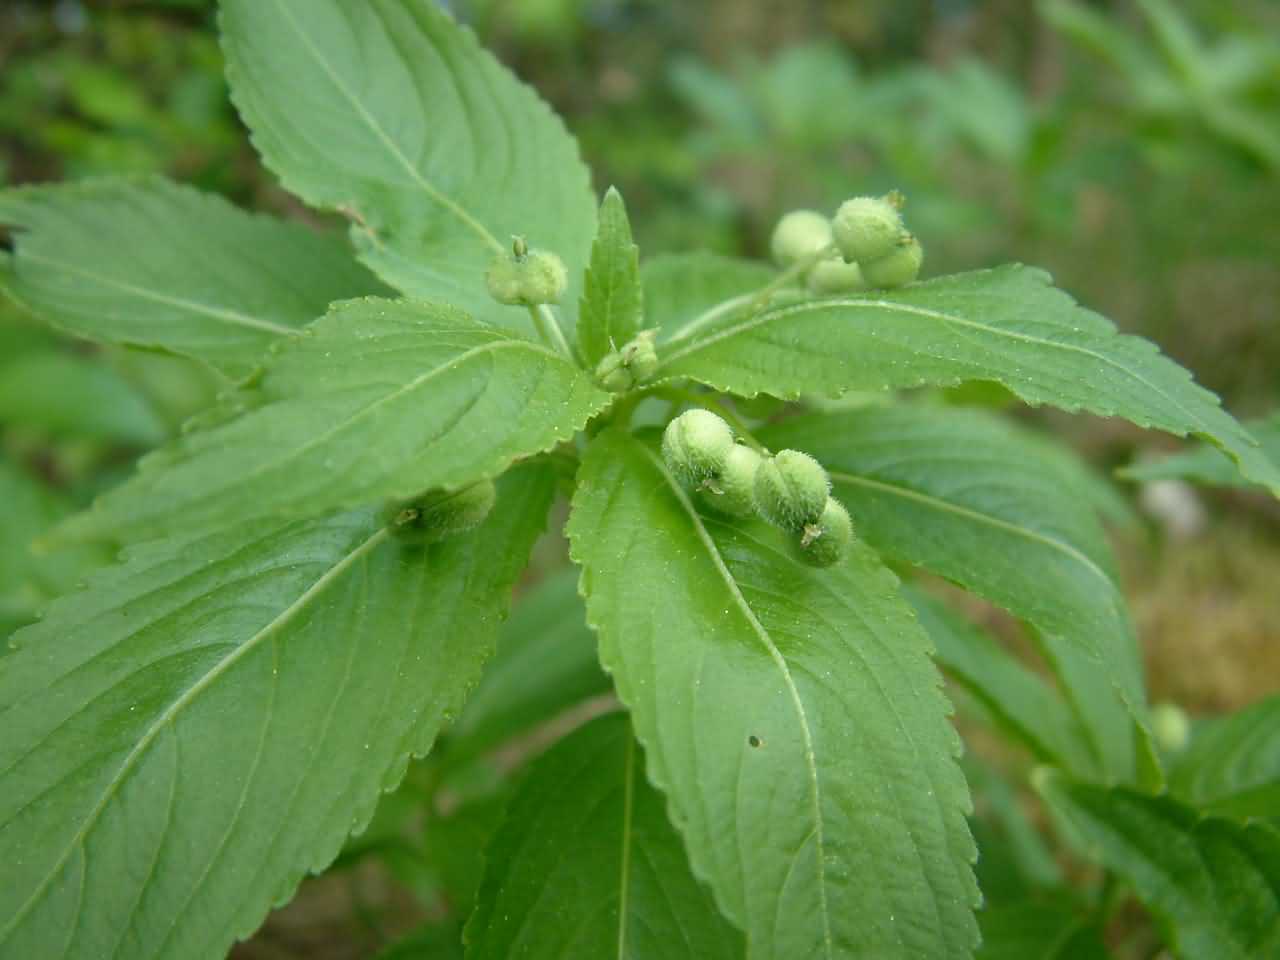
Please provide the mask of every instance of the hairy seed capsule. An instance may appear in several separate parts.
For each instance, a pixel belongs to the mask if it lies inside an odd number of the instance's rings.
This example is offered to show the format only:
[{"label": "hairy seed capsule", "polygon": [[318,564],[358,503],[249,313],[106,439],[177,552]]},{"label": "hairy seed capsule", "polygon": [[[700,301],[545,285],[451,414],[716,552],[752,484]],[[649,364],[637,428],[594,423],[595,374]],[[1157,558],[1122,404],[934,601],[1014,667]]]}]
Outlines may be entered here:
[{"label": "hairy seed capsule", "polygon": [[774,259],[781,267],[788,267],[802,259],[811,256],[832,243],[832,229],[830,220],[819,212],[808,210],[798,210],[787,213],[778,221],[771,238],[771,251]]},{"label": "hairy seed capsule", "polygon": [[491,480],[483,480],[454,491],[435,490],[409,501],[390,505],[384,512],[384,519],[397,536],[411,543],[432,543],[469,530],[481,523],[490,512],[496,500],[496,488]]},{"label": "hairy seed capsule", "polygon": [[717,511],[733,516],[749,516],[755,512],[754,486],[756,473],[763,460],[762,456],[753,449],[741,444],[735,444],[727,455],[724,466],[718,475],[704,483],[701,492],[702,501]]},{"label": "hairy seed capsule", "polygon": [[853,539],[852,523],[845,507],[833,498],[828,498],[817,523],[806,527],[801,538],[800,555],[807,564],[817,567],[828,567],[842,560],[847,554]]},{"label": "hairy seed capsule", "polygon": [[624,393],[653,376],[660,364],[654,343],[657,333],[656,329],[641,332],[619,350],[614,350],[601,359],[594,372],[596,380],[604,389],[617,393]]},{"label": "hairy seed capsule", "polygon": [[802,533],[805,527],[818,521],[829,495],[830,483],[826,470],[813,458],[796,450],[783,450],[760,465],[755,478],[754,495],[757,508],[764,518],[777,526],[794,533]]},{"label": "hairy seed capsule", "polygon": [[917,278],[923,263],[924,255],[923,248],[915,237],[910,237],[907,242],[898,247],[886,257],[871,263],[862,264],[863,275],[870,287],[877,288],[896,288],[912,282]]},{"label": "hairy seed capsule", "polygon": [[670,422],[663,433],[662,452],[668,467],[681,483],[694,488],[718,476],[722,471],[735,444],[732,432],[727,423],[715,414],[703,409],[688,410]]},{"label": "hairy seed capsule", "polygon": [[856,197],[844,202],[837,212],[832,224],[834,239],[846,261],[856,261],[864,266],[891,254],[899,244],[906,231],[898,207],[890,198]]},{"label": "hairy seed capsule", "polygon": [[535,305],[559,302],[567,287],[568,273],[563,261],[554,253],[537,249],[529,250],[517,239],[513,253],[500,255],[493,260],[486,273],[486,285],[491,296],[500,303],[511,305]]},{"label": "hairy seed capsule", "polygon": [[821,261],[810,270],[807,277],[807,284],[810,291],[820,295],[831,295],[865,290],[867,285],[860,267],[856,262],[845,262],[838,258]]}]

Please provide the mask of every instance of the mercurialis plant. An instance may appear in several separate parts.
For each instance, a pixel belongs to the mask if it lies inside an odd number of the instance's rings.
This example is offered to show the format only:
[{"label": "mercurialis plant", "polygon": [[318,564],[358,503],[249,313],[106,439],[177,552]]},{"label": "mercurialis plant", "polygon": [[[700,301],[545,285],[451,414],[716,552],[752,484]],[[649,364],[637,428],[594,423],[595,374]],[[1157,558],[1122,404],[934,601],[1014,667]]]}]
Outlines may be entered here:
[{"label": "mercurialis plant", "polygon": [[[543,101],[428,0],[221,0],[220,25],[233,100],[265,164],[301,202],[348,224],[326,232],[274,219],[161,179],[103,180],[0,191],[0,278],[11,301],[58,330],[92,342],[189,357],[221,380],[220,397],[92,505],[37,536],[45,556],[81,544],[108,545],[113,556],[11,638],[0,663],[0,958],[218,959],[293,895],[303,877],[387,849],[406,851],[430,922],[397,956],[803,960],[1106,956],[1117,913],[1177,957],[1251,960],[1280,954],[1280,700],[1191,729],[1147,708],[1138,646],[1100,519],[1118,497],[1068,452],[992,408],[963,407],[957,384],[991,382],[1026,404],[1110,417],[1207,443],[1230,475],[1280,494],[1280,466],[1186,371],[1022,265],[931,277],[904,198],[859,195],[835,210],[782,213],[768,263],[637,249],[622,196],[596,193],[573,137]],[[1007,645],[962,616],[964,593],[1007,611],[1025,642]],[[953,719],[1012,758],[1003,766],[964,751]],[[571,570],[550,562],[564,516]],[[441,928],[455,939],[451,953],[429,952]]]}]

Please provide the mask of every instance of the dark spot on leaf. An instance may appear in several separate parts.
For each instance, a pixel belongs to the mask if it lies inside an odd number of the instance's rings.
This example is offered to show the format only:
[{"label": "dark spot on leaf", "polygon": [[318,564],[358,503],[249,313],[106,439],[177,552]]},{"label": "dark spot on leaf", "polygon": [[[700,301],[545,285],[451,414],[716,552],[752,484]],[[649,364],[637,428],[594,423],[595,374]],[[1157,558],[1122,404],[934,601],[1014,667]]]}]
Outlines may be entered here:
[{"label": "dark spot on leaf", "polygon": [[748,738],[748,742],[751,747],[756,748],[760,747],[762,743],[761,739],[755,735],[750,735]]}]

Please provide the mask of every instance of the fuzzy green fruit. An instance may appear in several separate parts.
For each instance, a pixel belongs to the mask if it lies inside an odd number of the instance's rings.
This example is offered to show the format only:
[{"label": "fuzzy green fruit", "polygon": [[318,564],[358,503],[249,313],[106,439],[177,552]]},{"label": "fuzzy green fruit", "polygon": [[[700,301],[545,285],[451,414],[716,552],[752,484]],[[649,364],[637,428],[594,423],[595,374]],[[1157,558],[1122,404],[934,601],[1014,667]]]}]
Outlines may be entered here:
[{"label": "fuzzy green fruit", "polygon": [[826,471],[813,457],[795,450],[783,450],[761,464],[756,474],[754,492],[757,509],[766,520],[790,532],[801,533],[805,527],[818,522],[829,496],[830,482]]},{"label": "fuzzy green fruit", "polygon": [[624,393],[653,376],[660,364],[654,343],[657,330],[647,330],[640,333],[619,350],[612,351],[601,359],[594,372],[596,380],[604,389],[617,393]]},{"label": "fuzzy green fruit", "polygon": [[888,289],[903,286],[914,281],[918,276],[923,263],[924,255],[923,248],[915,238],[911,237],[908,241],[880,260],[862,265],[863,275],[870,287]]},{"label": "fuzzy green fruit", "polygon": [[855,262],[847,262],[837,258],[820,261],[807,274],[807,286],[811,292],[821,295],[832,295],[866,290],[867,285],[860,266]]},{"label": "fuzzy green fruit", "polygon": [[776,263],[783,267],[788,267],[805,258],[812,256],[832,243],[832,227],[829,219],[820,213],[809,210],[798,210],[787,213],[778,221],[771,238],[771,253]]},{"label": "fuzzy green fruit", "polygon": [[752,515],[755,511],[754,483],[757,471],[764,458],[753,449],[737,443],[729,452],[723,468],[717,476],[705,482],[700,492],[703,502],[717,511],[732,516],[742,517]]},{"label": "fuzzy green fruit", "polygon": [[567,288],[568,272],[562,260],[555,254],[548,251],[527,249],[521,240],[516,240],[512,254],[503,254],[495,258],[486,272],[486,284],[491,297],[503,304],[529,306],[559,302]]},{"label": "fuzzy green fruit", "polygon": [[432,543],[469,530],[481,523],[490,512],[496,500],[496,488],[491,480],[483,480],[454,491],[435,490],[406,502],[389,505],[384,512],[384,520],[397,536],[411,543]]},{"label": "fuzzy green fruit", "polygon": [[817,522],[804,529],[800,545],[800,554],[805,563],[817,567],[829,567],[843,559],[847,554],[853,539],[853,529],[851,520],[845,507],[833,498],[828,498]]},{"label": "fuzzy green fruit", "polygon": [[707,410],[696,409],[687,411],[669,423],[663,434],[662,451],[667,466],[682,484],[694,488],[720,475],[735,444],[731,429],[723,419]]},{"label": "fuzzy green fruit", "polygon": [[838,210],[832,224],[834,239],[846,261],[855,261],[864,266],[892,254],[906,233],[898,206],[891,197],[855,197],[845,202]]}]

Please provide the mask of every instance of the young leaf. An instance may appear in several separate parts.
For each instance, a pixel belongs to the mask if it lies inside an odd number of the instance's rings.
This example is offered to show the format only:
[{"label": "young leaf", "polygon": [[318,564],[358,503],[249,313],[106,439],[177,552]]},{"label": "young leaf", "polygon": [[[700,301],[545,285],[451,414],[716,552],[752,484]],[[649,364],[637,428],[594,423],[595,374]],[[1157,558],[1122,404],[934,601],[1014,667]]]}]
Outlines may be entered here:
[{"label": "young leaf", "polygon": [[646,780],[642,753],[623,714],[601,716],[563,740],[536,762],[508,809],[507,818],[487,850],[487,867],[476,910],[466,928],[467,960],[492,960],[614,956],[737,960],[745,955],[742,935],[719,914],[709,892],[691,875],[681,839],[668,821],[663,798]]},{"label": "young leaf", "polygon": [[[1127,479],[1144,483],[1170,479],[1187,480],[1198,484],[1225,486],[1250,486],[1249,482],[1231,460],[1214,447],[1207,445],[1148,463],[1139,463],[1120,470],[1118,474]],[[1280,464],[1280,411],[1275,411],[1268,417],[1245,423],[1246,428],[1257,440],[1266,456],[1275,464]]]},{"label": "young leaf", "polygon": [[7,877],[0,889],[0,956],[15,957],[223,958],[233,941],[255,929],[270,907],[288,898],[305,872],[322,868],[336,856],[346,835],[367,823],[378,795],[402,778],[409,755],[422,755],[478,677],[517,574],[543,524],[555,482],[548,468],[525,467],[504,476],[495,510],[478,530],[428,547],[403,544],[365,510],[280,526],[253,522],[206,537],[153,542],[132,550],[124,562],[94,578],[86,592],[57,603],[43,622],[18,634],[0,676],[0,855]]},{"label": "young leaf", "polygon": [[1266,458],[1253,439],[1185,370],[1160,355],[1150,342],[1118,334],[1111,323],[1055,288],[1045,272],[1014,265],[945,277],[897,290],[785,304],[749,314],[730,313],[664,350],[659,378],[691,378],[720,389],[750,396],[762,392],[784,396],[955,384],[968,380],[994,380],[1027,402],[1120,417],[1179,435],[1196,434],[1225,450],[1248,477],[1280,494],[1280,469]]},{"label": "young leaf", "polygon": [[978,933],[971,912],[978,896],[970,865],[976,852],[963,816],[971,804],[955,758],[959,749],[925,635],[896,591],[896,580],[865,547],[855,546],[846,562],[820,571],[801,564],[780,532],[758,520],[733,522],[701,515],[650,444],[617,430],[597,436],[583,460],[568,529],[574,558],[582,565],[589,620],[599,633],[601,657],[646,749],[650,780],[668,795],[673,823],[683,835],[695,874],[710,882],[721,908],[748,936],[754,958],[968,957]]},{"label": "young leaf", "polygon": [[134,478],[67,525],[66,536],[135,538],[255,517],[312,515],[392,498],[409,497],[434,487],[458,487],[498,473],[515,459],[545,450],[568,438],[610,402],[610,396],[594,386],[587,374],[549,349],[473,319],[453,308],[417,302],[368,299],[342,303],[274,356],[258,389],[264,405],[228,423],[190,434],[144,464]]},{"label": "young leaf", "polygon": [[[660,339],[666,339],[685,330],[694,321],[705,322],[706,313],[727,302],[752,293],[769,283],[776,275],[776,271],[764,263],[726,257],[706,251],[661,255],[645,261],[640,269],[647,326],[660,328]],[[735,301],[726,310],[743,306]]]},{"label": "young leaf", "polygon": [[568,568],[546,579],[528,595],[518,600],[512,616],[500,634],[497,653],[487,667],[478,687],[469,698],[466,707],[444,739],[437,756],[450,766],[485,752],[545,722],[572,705],[611,688],[597,660],[595,637],[585,623],[585,608],[578,593],[576,570]]},{"label": "young leaf", "polygon": [[139,180],[102,180],[73,185],[29,187],[0,192],[0,223],[11,228],[16,251],[0,284],[29,309],[60,328],[89,339],[160,349],[204,360],[232,377],[251,372],[270,343],[319,317],[333,300],[381,292],[381,284],[355,261],[340,238],[236,209],[219,197],[156,178]]},{"label": "young leaf", "polygon": [[601,204],[596,238],[592,249],[590,265],[586,274],[578,327],[579,348],[586,365],[593,368],[605,355],[629,342],[642,328],[644,319],[638,248],[633,242],[624,202],[616,189],[610,188]]},{"label": "young leaf", "polygon": [[1179,757],[1170,777],[1170,790],[1202,811],[1235,818],[1262,817],[1280,818],[1280,694],[1263,700],[1245,709],[1206,723],[1203,729],[1198,729],[1190,747]]},{"label": "young leaf", "polygon": [[857,533],[880,552],[945,577],[1030,622],[1039,630],[1071,704],[1080,714],[1099,768],[1114,776],[1130,780],[1134,774],[1133,748],[1126,711],[1108,687],[1113,682],[1137,716],[1143,709],[1144,695],[1137,647],[1105,537],[1087,499],[1075,493],[1071,474],[1040,454],[1041,447],[995,417],[969,410],[899,406],[794,418],[760,434],[771,448],[795,447],[817,457],[831,472],[835,496],[849,509]]},{"label": "young leaf", "polygon": [[994,638],[966,621],[939,600],[908,584],[901,589],[936,647],[936,657],[941,666],[980,702],[1001,727],[1023,743],[1036,758],[1084,775],[1097,773],[1096,761],[1072,713],[1053,688],[1003,648]]},{"label": "young leaf", "polygon": [[1088,854],[1128,882],[1139,899],[1160,919],[1173,952],[1189,960],[1253,960],[1280,955],[1280,832],[1262,823],[1243,825],[1213,817],[1202,819],[1195,811],[1168,797],[1147,795],[1123,788],[1107,788],[1071,783],[1044,768],[1036,783],[1051,809],[1061,818],[1067,832]]},{"label": "young leaf", "polygon": [[581,275],[595,230],[595,201],[575,141],[539,96],[517,80],[434,2],[311,0],[303,7],[285,0],[221,0],[222,36],[233,98],[264,160],[287,188],[315,207],[342,211],[353,220],[352,236],[363,261],[406,294],[448,302],[490,319],[522,325],[528,318],[496,304],[486,291],[484,274],[495,254],[509,250],[512,234],[526,237],[530,246],[555,251],[569,267],[570,287],[562,303],[570,316],[576,310]]}]

